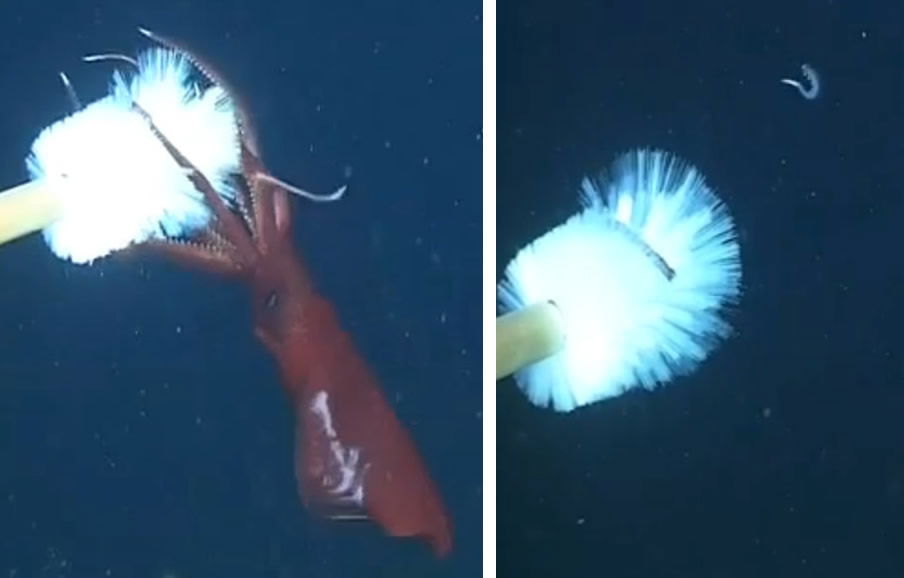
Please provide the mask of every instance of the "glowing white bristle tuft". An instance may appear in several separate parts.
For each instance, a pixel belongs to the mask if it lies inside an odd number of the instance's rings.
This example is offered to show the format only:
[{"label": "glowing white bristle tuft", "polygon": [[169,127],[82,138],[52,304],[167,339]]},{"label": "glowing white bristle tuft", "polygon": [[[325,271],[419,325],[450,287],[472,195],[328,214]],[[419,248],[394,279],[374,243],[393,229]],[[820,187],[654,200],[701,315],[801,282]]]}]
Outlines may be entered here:
[{"label": "glowing white bristle tuft", "polygon": [[566,343],[560,353],[518,371],[514,376],[519,386],[533,403],[564,411],[619,394],[634,387],[652,388],[694,370],[731,331],[723,316],[725,306],[739,300],[741,277],[740,252],[731,216],[695,169],[665,152],[642,150],[623,155],[615,164],[604,198],[597,186],[587,179],[583,184],[584,210],[521,250],[507,268],[497,294],[503,313],[540,302],[553,301],[562,313]]},{"label": "glowing white bristle tuft", "polygon": [[233,194],[229,177],[239,170],[239,146],[234,107],[221,87],[202,88],[191,79],[194,72],[190,60],[173,50],[157,47],[138,55],[138,71],[115,72],[109,95],[45,129],[34,142],[26,165],[33,180],[41,180],[61,199],[63,218],[44,229],[44,238],[56,256],[78,263],[88,263],[112,252],[149,239],[185,235],[207,224],[211,216],[202,196],[152,132],[144,118],[132,108],[137,102],[166,137],[208,178],[221,195],[230,200]]}]

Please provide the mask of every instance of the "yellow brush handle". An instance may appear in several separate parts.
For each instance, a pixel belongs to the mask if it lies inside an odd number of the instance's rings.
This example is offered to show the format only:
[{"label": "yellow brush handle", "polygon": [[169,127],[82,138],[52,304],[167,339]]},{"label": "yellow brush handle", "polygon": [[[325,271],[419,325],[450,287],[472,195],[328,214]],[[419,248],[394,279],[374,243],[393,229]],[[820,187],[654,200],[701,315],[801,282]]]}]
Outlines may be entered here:
[{"label": "yellow brush handle", "polygon": [[62,209],[58,196],[49,191],[42,181],[31,181],[9,189],[0,193],[0,245],[45,228],[62,217]]},{"label": "yellow brush handle", "polygon": [[554,303],[543,302],[498,317],[496,323],[496,379],[498,380],[519,370],[559,352],[564,345],[565,337],[561,313]]}]

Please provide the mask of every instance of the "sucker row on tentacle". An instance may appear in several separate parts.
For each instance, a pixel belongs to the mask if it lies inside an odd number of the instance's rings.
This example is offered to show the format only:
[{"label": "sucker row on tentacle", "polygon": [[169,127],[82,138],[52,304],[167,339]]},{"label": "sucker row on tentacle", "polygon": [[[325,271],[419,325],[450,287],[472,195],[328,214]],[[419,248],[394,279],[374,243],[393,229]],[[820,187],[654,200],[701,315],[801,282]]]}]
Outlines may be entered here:
[{"label": "sucker row on tentacle", "polygon": [[229,241],[215,226],[210,226],[201,231],[200,238],[194,241],[197,244],[204,246],[224,247],[234,252],[236,248],[234,244]]},{"label": "sucker row on tentacle", "polygon": [[164,252],[168,257],[177,261],[188,262],[194,267],[199,267],[215,274],[230,276],[243,274],[247,272],[244,264],[236,262],[226,250],[221,246],[199,243],[195,241],[178,239],[151,239],[144,242],[143,246],[150,249],[158,249]]}]

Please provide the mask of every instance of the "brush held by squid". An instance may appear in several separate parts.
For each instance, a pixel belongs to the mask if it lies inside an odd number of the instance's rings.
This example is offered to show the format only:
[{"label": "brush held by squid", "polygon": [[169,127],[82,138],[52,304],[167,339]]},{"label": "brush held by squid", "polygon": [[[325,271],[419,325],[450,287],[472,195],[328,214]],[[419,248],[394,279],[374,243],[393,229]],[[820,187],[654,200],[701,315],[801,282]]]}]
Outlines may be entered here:
[{"label": "brush held by squid", "polygon": [[510,374],[532,403],[564,412],[641,387],[648,390],[694,371],[731,332],[725,310],[739,301],[741,286],[740,250],[733,220],[727,209],[694,167],[664,151],[636,150],[619,157],[605,181],[584,180],[582,187],[582,211],[523,248],[508,265],[497,291],[501,316],[497,318],[497,380]]},{"label": "brush held by squid", "polygon": [[[85,62],[109,62],[116,65],[107,94],[83,107],[67,74],[60,74],[74,112],[40,131],[25,162],[30,180],[0,193],[0,245],[39,231],[56,256],[83,265],[130,246],[156,240],[189,238],[206,228],[212,216],[211,201],[239,209],[234,191],[235,175],[241,171],[239,132],[242,113],[224,86],[205,77],[187,54],[162,45],[143,50],[136,58],[118,54],[86,55]],[[151,128],[149,119],[179,152],[210,181],[220,199],[206,199]],[[330,195],[313,195],[269,177],[290,191],[315,201],[334,200],[343,195],[344,187]],[[153,32],[140,28],[142,35],[157,40]]]},{"label": "brush held by squid", "polygon": [[114,71],[107,95],[82,107],[67,77],[61,74],[76,111],[44,128],[37,136],[25,163],[31,180],[0,194],[0,244],[41,230],[50,249],[60,257],[82,265],[145,240],[186,236],[206,225],[211,212],[202,195],[149,128],[148,115],[212,183],[225,202],[231,202],[231,176],[239,170],[239,146],[233,103],[221,86],[205,84],[193,73],[191,62],[180,53],[157,46],[130,60],[128,66]]}]

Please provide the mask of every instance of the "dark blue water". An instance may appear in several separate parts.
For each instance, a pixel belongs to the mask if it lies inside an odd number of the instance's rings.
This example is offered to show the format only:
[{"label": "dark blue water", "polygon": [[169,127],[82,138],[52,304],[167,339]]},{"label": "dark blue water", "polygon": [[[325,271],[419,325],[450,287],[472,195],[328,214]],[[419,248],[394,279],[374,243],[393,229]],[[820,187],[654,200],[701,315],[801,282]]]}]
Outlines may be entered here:
[{"label": "dark blue water", "polygon": [[[892,577],[904,575],[904,362],[902,355],[904,260],[900,241],[904,202],[904,8],[897,2],[568,2],[504,1],[498,6],[498,270],[518,249],[576,210],[576,188],[582,176],[598,172],[623,150],[640,146],[664,147],[695,163],[730,206],[741,232],[746,294],[731,319],[738,332],[696,374],[653,393],[633,393],[564,417],[529,407],[510,381],[500,384],[498,447],[498,539],[500,576],[565,576],[729,578],[829,576]],[[810,63],[822,76],[822,96],[810,102],[778,79],[799,76],[802,63]]]},{"label": "dark blue water", "polygon": [[224,71],[252,109],[267,163],[276,174],[311,190],[329,190],[348,180],[347,198],[334,205],[295,204],[296,239],[321,290],[335,302],[344,323],[376,371],[401,420],[409,428],[444,495],[457,529],[453,557],[437,563],[423,544],[386,538],[374,527],[328,524],[304,512],[296,495],[292,461],[294,424],[271,359],[252,337],[249,301],[242,287],[163,263],[112,258],[83,269],[56,260],[36,236],[0,249],[0,575],[19,578],[132,578],[374,576],[474,576],[481,562],[480,266],[481,232],[480,4],[472,1],[436,5],[406,0],[383,2],[4,2],[0,10],[0,146],[0,181],[9,187],[25,179],[24,158],[39,129],[67,113],[69,104],[56,73],[64,69],[85,101],[103,95],[110,66],[81,64],[82,54],[114,51],[132,53],[147,45],[134,29],[142,25],[185,41]]}]

